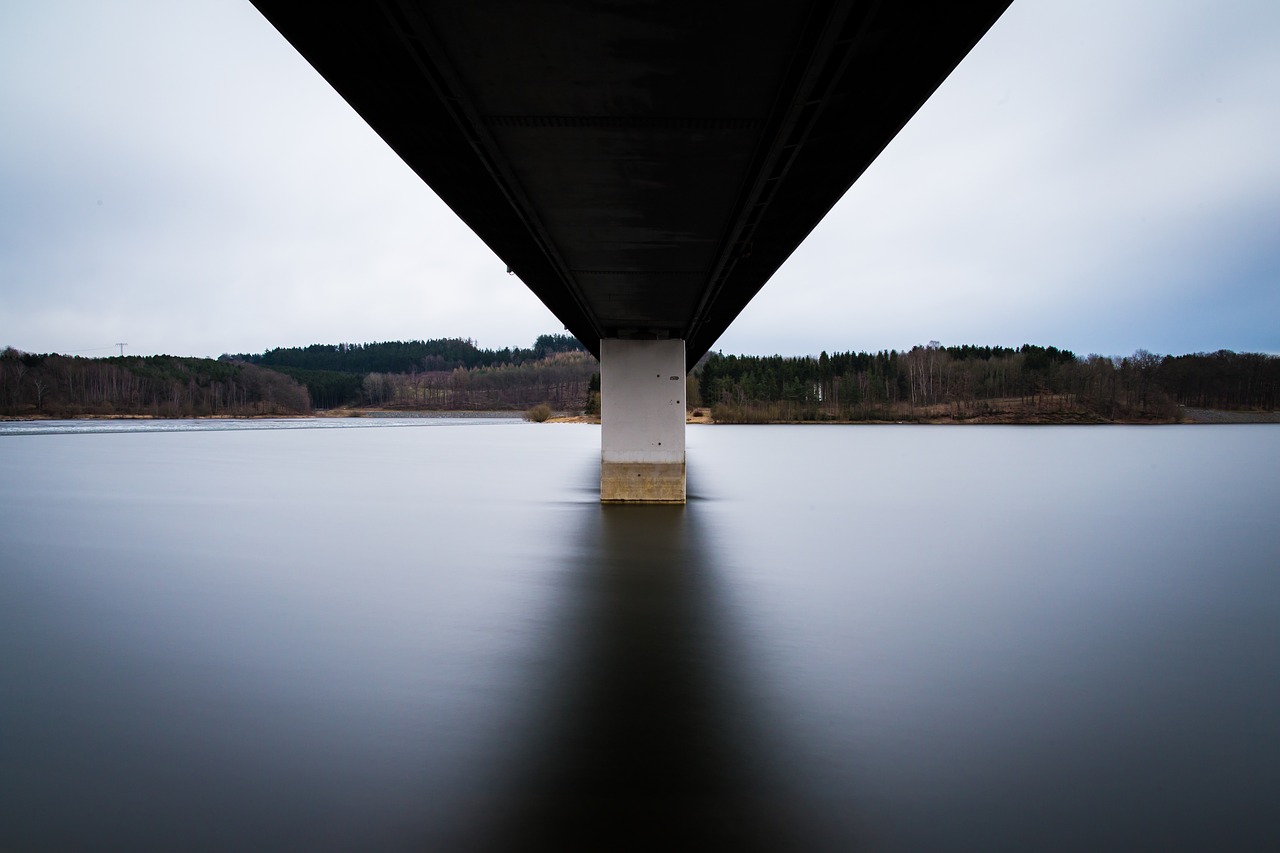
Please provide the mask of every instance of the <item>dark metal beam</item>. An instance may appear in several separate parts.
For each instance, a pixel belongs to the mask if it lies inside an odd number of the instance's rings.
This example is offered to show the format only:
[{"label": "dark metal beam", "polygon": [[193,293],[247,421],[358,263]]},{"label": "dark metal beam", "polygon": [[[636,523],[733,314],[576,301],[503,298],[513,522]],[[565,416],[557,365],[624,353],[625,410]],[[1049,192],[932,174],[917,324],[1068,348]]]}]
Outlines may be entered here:
[{"label": "dark metal beam", "polygon": [[678,337],[686,340],[690,365],[696,362],[1005,9],[1010,0],[858,2],[851,0],[760,0],[733,4],[662,1],[512,3],[495,0],[387,0],[348,4],[254,0],[259,9],[386,141],[584,343],[596,351],[600,337]]}]

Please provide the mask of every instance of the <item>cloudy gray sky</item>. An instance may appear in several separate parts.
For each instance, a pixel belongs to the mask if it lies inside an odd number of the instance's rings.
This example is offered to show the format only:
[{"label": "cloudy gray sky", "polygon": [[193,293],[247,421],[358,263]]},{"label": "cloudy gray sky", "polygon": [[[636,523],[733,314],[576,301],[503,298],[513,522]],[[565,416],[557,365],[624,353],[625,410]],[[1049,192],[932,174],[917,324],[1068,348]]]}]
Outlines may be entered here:
[{"label": "cloudy gray sky", "polygon": [[[726,352],[804,354],[827,350],[905,348],[917,343],[1054,344],[1084,353],[1185,352],[1220,349],[1280,352],[1280,6],[1274,0],[1015,0],[1013,6],[716,345]],[[244,0],[6,0],[0,4],[0,344],[35,352],[114,352],[213,355],[311,343],[461,336],[491,347],[525,344],[561,326]]]}]

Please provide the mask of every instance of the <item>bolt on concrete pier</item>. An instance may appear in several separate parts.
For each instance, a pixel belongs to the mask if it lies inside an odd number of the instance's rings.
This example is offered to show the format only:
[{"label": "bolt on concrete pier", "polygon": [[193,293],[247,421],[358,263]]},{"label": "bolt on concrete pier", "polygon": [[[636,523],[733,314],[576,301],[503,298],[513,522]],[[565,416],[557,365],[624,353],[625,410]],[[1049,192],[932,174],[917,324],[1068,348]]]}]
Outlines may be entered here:
[{"label": "bolt on concrete pier", "polygon": [[685,439],[685,341],[678,339],[652,340],[628,340],[612,338],[600,340],[602,445],[601,464],[601,501],[608,503],[686,503]]}]

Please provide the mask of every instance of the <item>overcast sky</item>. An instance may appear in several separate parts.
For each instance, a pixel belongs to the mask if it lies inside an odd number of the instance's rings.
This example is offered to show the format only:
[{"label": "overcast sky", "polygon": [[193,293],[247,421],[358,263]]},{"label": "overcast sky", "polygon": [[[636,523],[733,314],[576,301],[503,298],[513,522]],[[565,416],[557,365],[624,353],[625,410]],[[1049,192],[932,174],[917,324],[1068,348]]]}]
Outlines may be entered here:
[{"label": "overcast sky", "polygon": [[[1280,352],[1280,3],[1275,0],[1018,0],[718,342],[724,352],[803,354],[828,350],[906,348],[918,343],[1053,344],[1085,354],[1178,353],[1222,349]],[[0,343],[31,352],[125,353],[211,356],[322,342],[468,337],[489,348],[523,344],[562,327],[245,0],[4,0],[0,5]]]}]

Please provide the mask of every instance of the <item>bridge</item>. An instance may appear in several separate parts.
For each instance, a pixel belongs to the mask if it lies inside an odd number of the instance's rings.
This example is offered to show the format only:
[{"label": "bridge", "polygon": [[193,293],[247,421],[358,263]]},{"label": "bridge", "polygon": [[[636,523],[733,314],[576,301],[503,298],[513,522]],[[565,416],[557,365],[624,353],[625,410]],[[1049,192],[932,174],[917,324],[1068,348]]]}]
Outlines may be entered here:
[{"label": "bridge", "polygon": [[1012,0],[751,0],[703,3],[668,0],[501,2],[494,0],[376,0],[342,3],[253,0],[258,9],[401,157],[600,360],[602,389],[602,501],[685,502],[685,375],[1003,12]]}]

